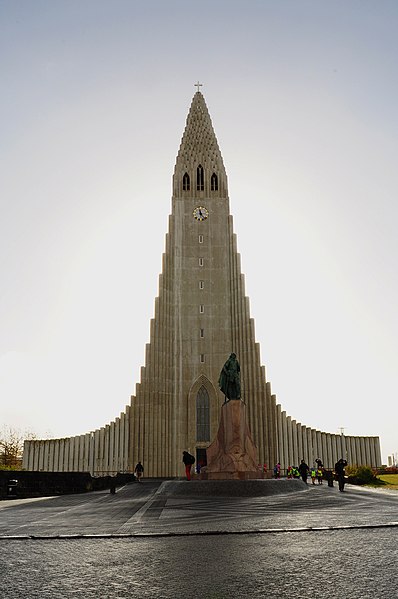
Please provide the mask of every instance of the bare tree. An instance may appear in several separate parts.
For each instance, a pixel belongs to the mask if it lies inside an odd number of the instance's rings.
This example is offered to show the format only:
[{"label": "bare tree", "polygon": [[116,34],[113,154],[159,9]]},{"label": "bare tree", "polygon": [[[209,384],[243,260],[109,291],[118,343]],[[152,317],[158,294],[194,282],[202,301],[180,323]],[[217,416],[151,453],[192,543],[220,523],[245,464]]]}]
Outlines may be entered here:
[{"label": "bare tree", "polygon": [[24,441],[26,439],[34,439],[35,435],[30,432],[23,432],[10,426],[4,426],[0,431],[0,468],[11,469],[16,469],[21,468],[22,462],[22,457]]}]

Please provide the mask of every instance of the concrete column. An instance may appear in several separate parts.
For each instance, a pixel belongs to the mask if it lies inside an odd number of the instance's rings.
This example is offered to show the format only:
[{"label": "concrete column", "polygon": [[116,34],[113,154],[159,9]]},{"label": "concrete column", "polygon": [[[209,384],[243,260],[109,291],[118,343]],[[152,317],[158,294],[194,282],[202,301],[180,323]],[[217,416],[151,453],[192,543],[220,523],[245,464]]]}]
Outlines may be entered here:
[{"label": "concrete column", "polygon": [[28,443],[30,443],[26,440],[25,439],[24,443],[22,459],[22,467],[23,469],[28,470],[29,458],[29,451],[28,447],[29,447]]},{"label": "concrete column", "polygon": [[336,440],[336,436],[335,434],[331,434],[330,436],[332,444],[332,449],[331,460],[329,466],[329,468],[334,468],[334,466],[337,461],[337,453]]},{"label": "concrete column", "polygon": [[90,468],[89,467],[89,458],[90,444],[90,440],[91,436],[90,433],[86,433],[83,437],[82,442],[83,451],[82,460],[82,471],[85,472],[89,472]]},{"label": "concrete column", "polygon": [[104,455],[105,449],[105,427],[102,427],[99,432],[99,443],[98,464],[97,475],[102,476],[106,475],[105,474],[105,459]]},{"label": "concrete column", "polygon": [[74,444],[75,438],[73,437],[69,437],[69,443],[68,445],[69,449],[68,462],[68,466],[67,470],[68,472],[72,472],[74,468],[74,452],[75,448]]},{"label": "concrete column", "polygon": [[332,446],[331,435],[330,433],[326,433],[326,437],[327,455],[327,464],[332,464]]},{"label": "concrete column", "polygon": [[83,434],[76,437],[78,445],[78,449],[77,470],[79,472],[84,472],[84,468],[83,464],[84,458],[85,435]]},{"label": "concrete column", "polygon": [[374,438],[371,437],[369,440],[370,450],[371,462],[372,468],[377,467],[377,462],[375,453],[375,449]]},{"label": "concrete column", "polygon": [[[128,454],[128,468],[132,469],[135,462],[136,455],[138,454],[138,433],[139,427],[138,423],[139,417],[135,410],[136,400],[135,396],[131,396],[130,406],[129,431],[128,437],[129,441]],[[169,413],[168,411],[167,417],[168,429],[166,437],[170,439],[171,420],[170,419],[170,401],[168,407]],[[167,458],[167,463],[169,464],[171,460],[170,457],[171,445],[168,446],[169,452]]]},{"label": "concrete column", "polygon": [[298,427],[297,423],[294,419],[292,422],[293,445],[293,452],[290,465],[296,465],[298,462]]},{"label": "concrete column", "polygon": [[326,433],[322,432],[321,434],[322,452],[323,457],[322,460],[323,461],[327,463],[328,461],[327,442],[326,437]]},{"label": "concrete column", "polygon": [[61,438],[59,441],[59,456],[58,467],[58,471],[63,472],[65,468],[65,463],[64,465],[65,457],[64,453],[65,451],[65,439]]},{"label": "concrete column", "polygon": [[324,454],[323,456],[322,439],[322,435],[321,431],[317,430],[316,432],[317,448],[317,458],[321,459],[321,460],[325,467],[327,467],[326,464],[326,460]]},{"label": "concrete column", "polygon": [[311,444],[312,450],[313,462],[308,464],[311,468],[314,464],[317,457],[318,459],[318,451],[317,434],[317,430],[312,428],[311,431]]},{"label": "concrete column", "polygon": [[[282,463],[284,460],[284,450],[283,437],[282,420],[282,416],[281,405],[278,404],[276,407],[277,409],[277,441],[278,439],[277,447],[277,451],[276,462]],[[275,464],[269,465],[272,469],[275,465]]]},{"label": "concrete column", "polygon": [[380,440],[379,437],[374,437],[375,451],[376,462],[376,466],[378,467],[382,465],[381,454]]},{"label": "concrete column", "polygon": [[[149,455],[147,452],[148,438],[145,444],[145,425],[148,426],[147,417],[147,394],[144,385],[141,385],[142,390],[140,395],[139,424],[139,432],[138,436],[139,442],[138,451],[139,459],[144,460],[143,456]],[[175,436],[177,434],[178,429],[177,424],[179,417],[177,409],[177,392],[175,396],[175,401],[174,410],[172,418],[173,422],[175,423],[173,428]],[[146,378],[146,370],[142,369],[144,375]],[[141,379],[143,382],[144,378]],[[174,442],[173,445],[174,448]]]},{"label": "concrete column", "polygon": [[[45,467],[46,471],[51,472],[53,472],[54,450],[54,440],[52,439],[47,439],[45,442]],[[47,452],[47,457],[46,455]]]},{"label": "concrete column", "polygon": [[92,465],[93,471],[93,476],[98,476],[101,464],[100,451],[100,447],[101,443],[100,439],[101,435],[99,428],[94,432],[94,436],[93,459]]},{"label": "concrete column", "polygon": [[29,459],[30,469],[34,471],[35,470],[37,470],[38,460],[38,445],[36,441],[30,441],[29,444],[29,452],[30,454]]},{"label": "concrete column", "polygon": [[130,431],[132,430],[131,421],[131,417],[132,411],[130,406],[126,406],[125,416],[124,441],[124,470],[128,471],[131,458],[131,455],[129,455],[129,450],[132,444],[130,442]]},{"label": "concrete column", "polygon": [[25,448],[26,446],[26,451],[24,448],[24,460],[25,458],[25,450],[27,453],[27,458],[26,458],[28,463],[27,468],[30,472],[34,470],[34,442],[32,441],[25,441],[24,446]]},{"label": "concrete column", "polygon": [[287,463],[289,454],[288,453],[288,445],[287,424],[286,411],[282,411],[281,415],[282,429],[283,454],[283,462],[281,462],[281,469],[284,470],[288,467]]},{"label": "concrete column", "polygon": [[109,458],[110,452],[110,425],[106,425],[105,427],[104,448],[104,473],[105,475],[109,475],[110,467],[110,462]]},{"label": "concrete column", "polygon": [[307,464],[309,465],[313,463],[315,458],[314,458],[312,446],[312,429],[308,428],[307,429],[307,443],[308,451],[307,460]]},{"label": "concrete column", "polygon": [[335,437],[336,453],[335,459],[334,463],[338,461],[339,458],[340,460],[341,454],[341,435],[335,434],[334,437]]},{"label": "concrete column", "polygon": [[319,451],[318,450],[317,433],[316,429],[311,428],[311,438],[312,458],[312,462],[308,464],[311,468],[315,463],[315,459],[319,457],[318,456]]},{"label": "concrete column", "polygon": [[258,447],[260,459],[260,463],[263,464],[267,461],[266,459],[265,442],[266,438],[265,431],[266,426],[265,415],[265,400],[264,387],[261,366],[259,370],[257,365],[261,363],[260,350],[259,343],[255,343],[255,331],[254,320],[250,318],[251,328],[251,332],[253,352],[254,357],[253,360],[253,370],[254,374],[253,379],[255,385],[256,399],[256,403],[258,414],[258,425],[257,429],[258,439]]},{"label": "concrete column", "polygon": [[91,476],[94,476],[95,451],[95,432],[90,432],[89,435],[88,457],[88,471],[90,472]]},{"label": "concrete column", "polygon": [[112,476],[113,475],[115,474],[114,469],[114,462],[115,454],[114,456],[115,442],[115,422],[111,422],[109,428],[109,455],[108,464],[109,472]]},{"label": "concrete column", "polygon": [[342,451],[342,455],[343,459],[346,459],[347,457],[347,449],[345,439],[345,435],[341,435],[341,441]]},{"label": "concrete column", "polygon": [[54,472],[58,472],[59,470],[59,439],[55,439],[54,442],[54,453],[53,470]]},{"label": "concrete column", "polygon": [[24,453],[27,452],[26,457],[28,464],[28,470],[33,471],[34,469],[34,442],[32,441],[25,441],[24,446]]},{"label": "concrete column", "polygon": [[73,439],[74,448],[73,453],[73,471],[78,471],[79,469],[79,456],[80,444],[80,440],[79,436],[74,436]]},{"label": "concrete column", "polygon": [[286,462],[285,468],[287,469],[293,462],[293,441],[292,424],[291,417],[287,416],[286,420],[287,426],[287,430],[288,452],[288,456]]},{"label": "concrete column", "polygon": [[363,462],[362,463],[361,446],[359,437],[355,437],[356,452],[357,462],[356,460],[356,465],[361,466]]},{"label": "concrete column", "polygon": [[42,441],[39,441],[39,458],[38,469],[39,471],[43,471],[44,469],[44,441],[40,440]]},{"label": "concrete column", "polygon": [[365,442],[364,437],[360,437],[361,456],[362,460],[361,464],[363,465],[367,465],[366,455],[365,446]]},{"label": "concrete column", "polygon": [[[267,425],[268,435],[269,442],[266,444],[268,448],[269,455],[269,459],[267,463],[270,469],[277,461],[276,457],[277,455],[277,410],[276,395],[271,393],[271,385],[268,383],[266,383],[266,391],[267,413],[267,417],[269,421]],[[265,367],[264,369],[264,382],[265,380]]]},{"label": "concrete column", "polygon": [[345,436],[346,450],[346,458],[349,465],[351,465],[354,463],[353,456],[352,445],[353,447],[353,438],[350,436]]},{"label": "concrete column", "polygon": [[302,458],[303,454],[303,427],[300,422],[297,425],[298,449],[298,453],[296,461],[293,465],[298,466]]},{"label": "concrete column", "polygon": [[307,430],[307,427],[304,425],[302,425],[302,439],[303,447],[302,456],[300,456],[300,462],[302,460],[301,459],[308,460],[309,458]]},{"label": "concrete column", "polygon": [[364,437],[364,450],[366,462],[366,465],[371,466],[370,445],[369,447],[369,437]]},{"label": "concrete column", "polygon": [[126,470],[125,463],[126,459],[125,450],[124,440],[125,434],[125,417],[126,419],[125,413],[121,413],[120,417],[119,438],[119,445],[120,467],[120,471],[122,472]]},{"label": "concrete column", "polygon": [[116,473],[121,470],[120,453],[120,417],[115,418],[115,424],[114,447],[114,463],[113,468],[115,472]]},{"label": "concrete column", "polygon": [[355,437],[353,437],[351,438],[350,447],[350,465],[353,466],[357,464],[357,457],[356,446]]}]

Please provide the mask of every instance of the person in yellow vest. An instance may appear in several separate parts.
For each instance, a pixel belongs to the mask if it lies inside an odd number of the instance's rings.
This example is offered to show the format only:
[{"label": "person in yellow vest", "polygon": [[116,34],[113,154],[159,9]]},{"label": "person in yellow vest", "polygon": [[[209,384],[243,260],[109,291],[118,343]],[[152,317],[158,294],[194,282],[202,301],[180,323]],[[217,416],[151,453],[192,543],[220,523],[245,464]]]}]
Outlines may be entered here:
[{"label": "person in yellow vest", "polygon": [[311,471],[311,476],[312,484],[315,485],[316,476],[316,472],[315,468],[312,468]]},{"label": "person in yellow vest", "polygon": [[322,468],[318,468],[317,472],[317,476],[318,484],[322,484],[323,480],[323,470]]}]

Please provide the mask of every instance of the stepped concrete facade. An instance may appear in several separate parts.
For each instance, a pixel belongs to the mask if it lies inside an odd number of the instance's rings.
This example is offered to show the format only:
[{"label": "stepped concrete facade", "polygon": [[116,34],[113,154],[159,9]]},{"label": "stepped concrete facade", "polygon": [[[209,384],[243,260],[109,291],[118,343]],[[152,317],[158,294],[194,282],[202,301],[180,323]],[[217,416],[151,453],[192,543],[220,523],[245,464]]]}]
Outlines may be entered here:
[{"label": "stepped concrete facade", "polygon": [[249,308],[229,204],[227,177],[221,154],[203,95],[198,90],[193,97],[174,170],[172,205],[154,316],[150,324],[150,340],[146,348],[145,365],[130,404],[115,420],[98,430],[75,437],[25,442],[23,460],[24,469],[46,471],[87,471],[94,475],[131,471],[139,460],[143,461],[146,477],[175,477],[183,475],[182,453],[185,449],[196,455],[197,461],[206,462],[206,451],[217,435],[223,396],[218,387],[220,370],[231,352],[235,352],[241,365],[242,396],[251,433],[257,448],[259,462],[271,468],[279,461],[283,469],[298,464],[303,457],[310,465],[319,457],[326,467],[332,467],[340,457],[346,458],[349,464],[381,466],[379,437],[354,437],[323,432],[307,427],[286,414],[277,402],[260,361],[260,353]]}]

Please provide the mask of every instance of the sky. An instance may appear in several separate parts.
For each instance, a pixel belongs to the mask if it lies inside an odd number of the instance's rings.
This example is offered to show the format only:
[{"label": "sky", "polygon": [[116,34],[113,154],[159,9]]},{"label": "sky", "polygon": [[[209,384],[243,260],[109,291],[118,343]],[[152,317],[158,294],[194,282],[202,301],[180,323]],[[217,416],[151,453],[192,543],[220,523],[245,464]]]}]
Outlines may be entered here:
[{"label": "sky", "polygon": [[114,420],[130,401],[143,366],[171,207],[172,173],[191,101],[200,80],[227,171],[231,211],[262,359],[274,394],[288,415],[305,425],[332,433],[380,436],[383,464],[391,454],[398,454],[398,348],[397,216],[398,156],[398,5],[395,1],[241,0],[145,0],[0,0],[0,360],[0,424],[35,434],[39,438],[72,436],[95,430]]}]

